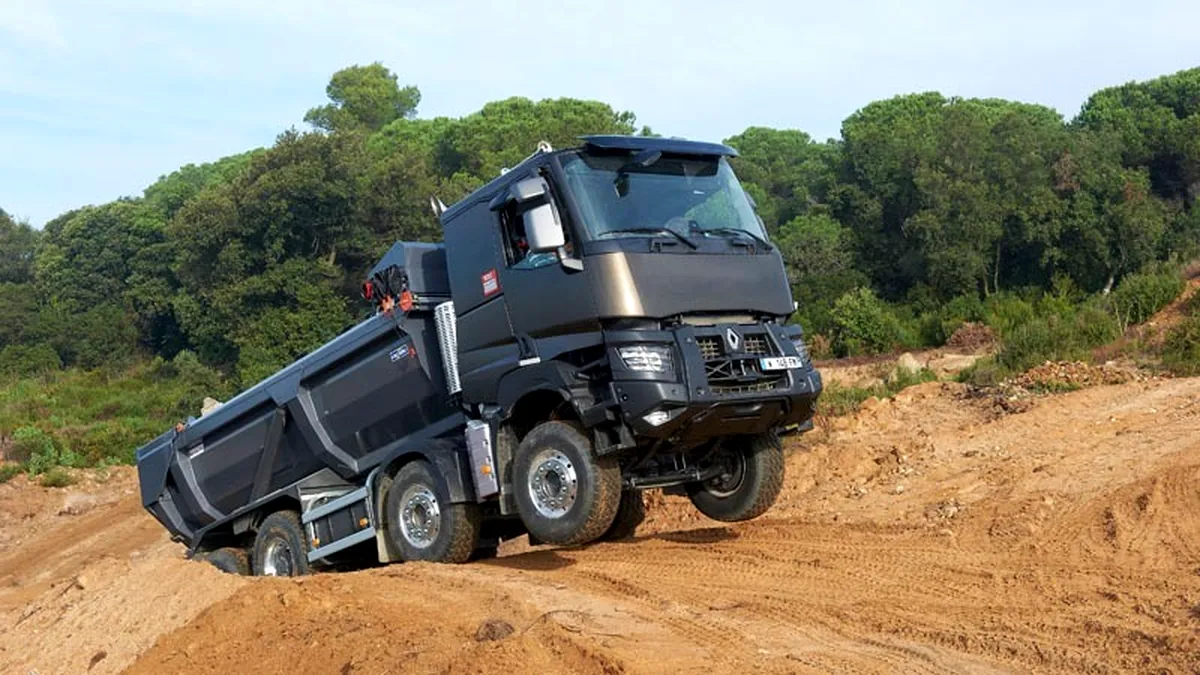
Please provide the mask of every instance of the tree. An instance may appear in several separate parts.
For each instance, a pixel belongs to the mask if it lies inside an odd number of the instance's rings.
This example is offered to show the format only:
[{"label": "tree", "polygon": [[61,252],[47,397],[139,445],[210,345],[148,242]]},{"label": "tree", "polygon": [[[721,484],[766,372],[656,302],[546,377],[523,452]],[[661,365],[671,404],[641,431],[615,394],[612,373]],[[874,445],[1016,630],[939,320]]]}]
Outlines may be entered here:
[{"label": "tree", "polygon": [[1062,249],[1071,253],[1063,262],[1075,279],[1086,289],[1108,292],[1123,274],[1135,271],[1157,256],[1166,231],[1167,209],[1153,193],[1148,169],[1126,169],[1121,166],[1122,145],[1112,133],[1095,133],[1083,131],[1077,134],[1071,150],[1055,167],[1056,182],[1068,201],[1065,219]]},{"label": "tree", "polygon": [[497,176],[502,169],[514,166],[535,151],[539,141],[546,141],[555,147],[577,145],[580,136],[590,134],[630,134],[634,132],[636,119],[633,113],[616,111],[606,104],[569,98],[549,99],[536,102],[523,97],[515,97],[486,104],[480,111],[462,118],[448,128],[440,137],[436,158],[438,170],[452,181],[461,174],[479,185]]},{"label": "tree", "polygon": [[798,321],[809,331],[828,334],[834,327],[831,311],[835,300],[850,291],[868,284],[866,277],[856,268],[851,233],[846,227],[827,215],[803,215],[795,218],[779,228],[775,240],[784,259],[799,311]]},{"label": "tree", "polygon": [[934,91],[897,97],[869,104],[846,119],[842,126],[843,167],[841,181],[855,186],[855,190],[837,190],[835,215],[854,230],[863,267],[876,285],[888,296],[901,296],[925,274],[921,253],[905,239],[904,224],[921,209],[921,195],[915,179],[918,166],[933,166],[946,98]]},{"label": "tree", "polygon": [[[359,134],[303,134],[292,131],[282,134],[272,148],[253,157],[245,170],[233,181],[206,187],[182,208],[167,229],[175,252],[171,269],[180,284],[169,309],[178,319],[187,343],[207,362],[228,364],[241,363],[240,349],[261,343],[253,341],[254,327],[265,316],[285,310],[310,319],[321,315],[342,329],[347,318],[344,306],[334,312],[328,298],[349,298],[375,257],[376,246],[372,234],[360,219],[355,205],[365,159]],[[278,354],[312,349],[337,332],[304,330],[292,321],[275,320],[271,326],[290,326],[294,333],[284,343],[284,351],[254,358],[255,364],[276,363]],[[238,366],[251,380],[260,374],[259,367]]]},{"label": "tree", "polygon": [[1076,125],[1094,132],[1112,133],[1120,138],[1123,150],[1122,161],[1126,167],[1144,166],[1148,169],[1152,187],[1158,196],[1165,199],[1194,201],[1200,191],[1200,107],[1200,68],[1194,68],[1144,82],[1127,84],[1102,90],[1092,95],[1084,105],[1076,121]]},{"label": "tree", "polygon": [[755,186],[759,190],[753,192],[760,213],[771,230],[827,201],[829,192],[835,183],[841,148],[835,143],[815,143],[808,134],[798,130],[779,130],[761,127],[750,127],[740,134],[728,139],[724,142],[739,151],[739,156],[732,163],[740,179],[749,186]]},{"label": "tree", "polygon": [[120,200],[108,204],[80,209],[47,224],[39,245],[35,268],[35,275],[40,295],[52,304],[58,305],[69,311],[80,311],[109,302],[118,301],[123,297],[132,270],[131,263],[140,250],[164,240],[164,225],[160,217],[141,200]]},{"label": "tree", "polygon": [[161,213],[164,221],[170,220],[179,210],[185,204],[205,188],[220,183],[228,183],[242,173],[247,167],[252,159],[262,153],[262,148],[251,151],[226,157],[211,163],[197,165],[193,164],[186,165],[168,175],[162,177],[144,190],[145,201]]},{"label": "tree", "polygon": [[31,280],[34,260],[34,254],[39,232],[33,229],[28,223],[16,223],[4,210],[0,208],[0,283],[24,283]]},{"label": "tree", "polygon": [[10,345],[15,345],[28,341],[30,327],[36,320],[38,309],[37,297],[32,283],[15,284],[17,283],[0,282],[0,348]]},{"label": "tree", "polygon": [[338,71],[333,75],[326,89],[327,95],[331,103],[308,110],[303,120],[325,131],[364,130],[374,132],[396,119],[414,116],[420,100],[420,91],[414,86],[399,87],[397,76],[379,62],[364,66],[355,65]]}]

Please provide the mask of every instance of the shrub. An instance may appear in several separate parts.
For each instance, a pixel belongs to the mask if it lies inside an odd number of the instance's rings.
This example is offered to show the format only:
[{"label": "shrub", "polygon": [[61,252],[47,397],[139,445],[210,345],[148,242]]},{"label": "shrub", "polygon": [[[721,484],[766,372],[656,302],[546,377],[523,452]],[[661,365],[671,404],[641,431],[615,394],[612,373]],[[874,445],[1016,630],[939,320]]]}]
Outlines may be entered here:
[{"label": "shrub", "polygon": [[1012,373],[1002,367],[994,357],[986,357],[979,360],[963,371],[957,377],[958,381],[973,384],[977,386],[996,386]]},{"label": "shrub", "polygon": [[0,484],[5,483],[23,471],[23,467],[19,464],[15,463],[4,463],[0,465]]},{"label": "shrub", "polygon": [[982,322],[986,320],[986,311],[983,303],[976,295],[957,296],[935,310],[925,312],[919,319],[919,330],[922,343],[926,346],[941,346],[946,344],[951,336],[964,324]]},{"label": "shrub", "polygon": [[19,462],[31,462],[36,458],[56,455],[53,440],[50,436],[37,427],[23,426],[13,431],[12,446],[7,456]]},{"label": "shrub", "polygon": [[984,322],[988,325],[999,331],[1002,336],[1011,331],[1016,327],[1030,321],[1035,318],[1034,304],[1012,293],[1002,292],[988,297],[984,304]]},{"label": "shrub", "polygon": [[56,351],[50,346],[46,344],[39,344],[31,346],[13,344],[5,347],[0,351],[0,376],[30,377],[61,369],[62,363]]},{"label": "shrub", "polygon": [[134,462],[136,449],[152,434],[162,431],[140,429],[129,420],[121,419],[100,422],[87,429],[72,445],[85,466],[95,466],[107,461],[130,464]]},{"label": "shrub", "polygon": [[58,466],[80,466],[82,463],[78,456],[68,448],[60,446],[52,436],[39,428],[31,426],[25,426],[16,429],[13,434],[13,447],[11,456],[23,462],[30,474],[40,474]]},{"label": "shrub", "polygon": [[1193,315],[1188,317],[1169,331],[1164,343],[1162,356],[1164,365],[1176,374],[1186,376],[1200,375],[1200,315]]},{"label": "shrub", "polygon": [[1116,339],[1121,334],[1121,329],[1116,317],[1105,310],[1095,303],[1087,303],[1077,309],[1071,319],[1072,323],[1071,334],[1073,339],[1080,349],[1090,349],[1103,345]]},{"label": "shrub", "polygon": [[1125,277],[1113,292],[1113,305],[1124,325],[1141,324],[1170,303],[1183,291],[1185,284],[1182,278],[1173,271],[1134,273]]},{"label": "shrub", "polygon": [[835,302],[832,314],[835,327],[834,349],[841,357],[889,351],[906,343],[905,329],[895,312],[867,288],[860,288],[843,295]]},{"label": "shrub", "polygon": [[809,354],[812,359],[820,360],[832,358],[834,354],[831,340],[823,334],[814,334],[805,338]]},{"label": "shrub", "polygon": [[54,467],[47,471],[41,478],[41,483],[42,487],[59,488],[70,486],[78,481],[62,467]]},{"label": "shrub", "polygon": [[864,401],[877,393],[874,389],[841,386],[835,383],[830,383],[824,390],[819,399],[817,409],[820,414],[834,417],[848,414],[857,410]]},{"label": "shrub", "polygon": [[1052,306],[1048,308],[1049,314],[1023,322],[1010,329],[1005,336],[997,358],[999,366],[1013,372],[1019,372],[1045,361],[1074,360],[1086,357],[1088,350],[1110,341],[1119,335],[1119,326],[1113,316],[1094,305],[1085,305],[1077,309]]}]

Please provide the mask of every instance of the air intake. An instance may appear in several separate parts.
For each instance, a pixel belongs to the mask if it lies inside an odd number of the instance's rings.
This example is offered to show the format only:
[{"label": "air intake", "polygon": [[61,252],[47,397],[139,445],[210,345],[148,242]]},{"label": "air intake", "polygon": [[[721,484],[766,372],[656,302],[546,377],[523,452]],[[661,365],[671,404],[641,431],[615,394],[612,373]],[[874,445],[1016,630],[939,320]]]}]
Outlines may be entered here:
[{"label": "air intake", "polygon": [[453,395],[461,391],[457,357],[456,315],[453,301],[447,301],[435,306],[434,315],[448,392]]}]

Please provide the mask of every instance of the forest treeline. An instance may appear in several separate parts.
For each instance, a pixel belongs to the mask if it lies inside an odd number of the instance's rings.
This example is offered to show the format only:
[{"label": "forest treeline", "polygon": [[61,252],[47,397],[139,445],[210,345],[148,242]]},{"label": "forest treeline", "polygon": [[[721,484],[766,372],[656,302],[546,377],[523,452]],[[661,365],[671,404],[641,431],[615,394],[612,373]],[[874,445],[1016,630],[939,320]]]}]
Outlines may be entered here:
[{"label": "forest treeline", "polygon": [[[565,147],[585,133],[654,133],[638,125],[635,115],[596,101],[503,99],[461,118],[418,118],[420,92],[379,64],[346,68],[331,77],[325,102],[303,116],[311,130],[286,130],[271,146],[201,165],[187,165],[147,187],[142,195],[67,211],[37,230],[0,212],[0,371],[24,375],[71,366],[93,369],[186,352],[245,386],[353,325],[368,309],[355,295],[365,272],[396,239],[438,240],[440,231],[427,205],[431,194],[450,204],[528,155],[541,139]],[[1200,68],[1095,92],[1071,120],[1044,106],[997,99],[963,99],[923,92],[870,103],[844,120],[839,138],[821,142],[798,130],[753,127],[724,140],[741,153],[734,165],[784,255],[804,326],[840,354],[938,342],[959,321],[1004,314],[1003,303],[1016,297],[1033,307],[1044,296],[1081,298],[1108,292],[1144,271],[1196,256],[1200,241]]]}]

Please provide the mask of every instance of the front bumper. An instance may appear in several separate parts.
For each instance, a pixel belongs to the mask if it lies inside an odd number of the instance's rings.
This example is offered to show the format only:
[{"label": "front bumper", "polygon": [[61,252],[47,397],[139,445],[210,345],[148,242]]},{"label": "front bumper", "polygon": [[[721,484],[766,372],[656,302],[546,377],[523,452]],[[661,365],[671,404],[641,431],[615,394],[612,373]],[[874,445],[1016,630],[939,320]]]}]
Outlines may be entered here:
[{"label": "front bumper", "polygon": [[[765,357],[801,356],[792,341],[799,327],[766,323],[710,326],[682,326],[670,331],[616,331],[606,335],[614,365],[611,393],[619,408],[621,418],[637,437],[687,444],[700,442],[718,436],[758,434],[773,430],[790,431],[810,429],[815,403],[823,387],[820,374],[805,356],[799,369],[763,371],[760,360]],[[675,353],[672,372],[656,374],[628,372],[615,352],[616,346],[639,343],[672,344]]]}]

